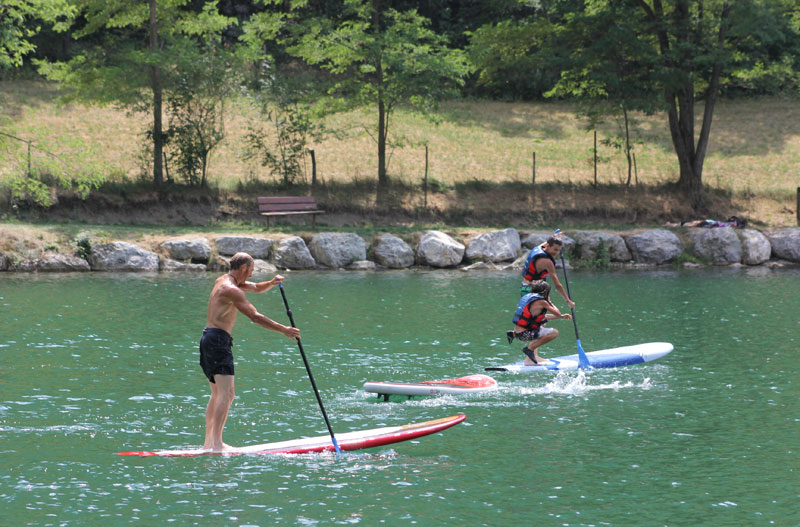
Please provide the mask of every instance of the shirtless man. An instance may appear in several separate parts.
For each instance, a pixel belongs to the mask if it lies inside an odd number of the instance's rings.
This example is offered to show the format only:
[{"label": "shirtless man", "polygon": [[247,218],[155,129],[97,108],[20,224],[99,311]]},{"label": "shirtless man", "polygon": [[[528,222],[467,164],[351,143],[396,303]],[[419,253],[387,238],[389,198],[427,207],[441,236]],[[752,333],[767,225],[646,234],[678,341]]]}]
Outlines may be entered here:
[{"label": "shirtless man", "polygon": [[291,339],[298,339],[301,335],[299,329],[283,325],[272,320],[259,312],[246,298],[245,292],[266,292],[283,281],[283,276],[277,275],[270,281],[255,283],[246,280],[252,276],[254,261],[250,255],[241,252],[234,255],[230,261],[230,271],[216,280],[210,295],[207,314],[207,322],[200,341],[200,363],[204,373],[209,381],[211,396],[206,409],[206,425],[204,449],[215,451],[223,451],[232,448],[222,442],[222,433],[230,407],[235,396],[233,356],[231,350],[233,343],[231,332],[236,321],[237,311],[242,313],[260,326],[281,333]]}]

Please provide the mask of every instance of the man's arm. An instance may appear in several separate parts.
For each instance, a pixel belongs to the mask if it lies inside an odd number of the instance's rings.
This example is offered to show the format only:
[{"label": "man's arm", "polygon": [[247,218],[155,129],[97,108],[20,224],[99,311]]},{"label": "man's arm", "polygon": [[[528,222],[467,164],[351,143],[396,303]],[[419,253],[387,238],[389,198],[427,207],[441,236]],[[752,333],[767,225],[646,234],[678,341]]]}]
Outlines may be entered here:
[{"label": "man's arm", "polygon": [[551,314],[546,314],[545,317],[548,320],[560,319],[564,319],[571,320],[571,314],[562,314],[555,305],[551,302],[547,301],[545,307]]},{"label": "man's arm", "polygon": [[570,308],[574,308],[575,304],[569,297],[563,286],[558,278],[553,262],[548,259],[542,258],[545,268],[553,279],[553,283],[555,288],[561,295],[565,300]]},{"label": "man's arm", "polygon": [[284,277],[280,275],[276,275],[272,280],[261,282],[256,283],[250,282],[246,282],[239,287],[244,291],[249,292],[262,293],[268,291],[277,285],[281,284],[284,279]]},{"label": "man's arm", "polygon": [[234,290],[230,293],[234,296],[232,299],[235,307],[243,314],[249,318],[255,323],[267,329],[280,333],[293,340],[300,337],[300,330],[296,328],[278,323],[258,312],[254,305],[248,301],[243,291],[238,291]]}]

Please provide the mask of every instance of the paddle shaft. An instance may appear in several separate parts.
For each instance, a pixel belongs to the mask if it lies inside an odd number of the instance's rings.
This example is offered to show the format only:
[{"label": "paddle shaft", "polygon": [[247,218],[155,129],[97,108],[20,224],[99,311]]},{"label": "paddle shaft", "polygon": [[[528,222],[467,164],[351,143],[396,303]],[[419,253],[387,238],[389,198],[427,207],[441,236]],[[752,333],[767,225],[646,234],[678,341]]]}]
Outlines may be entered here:
[{"label": "paddle shaft", "polygon": [[[563,254],[563,251],[560,256],[563,270],[564,274],[565,283],[568,297],[572,300],[569,284],[567,272]],[[571,308],[572,319],[577,340],[580,340],[577,323],[576,320],[574,307]]]},{"label": "paddle shaft", "polygon": [[[587,369],[591,367],[590,362],[582,347],[577,324],[574,307],[570,306],[572,319],[576,336],[577,348],[579,359],[579,369]],[[564,258],[563,251],[560,255],[568,297],[572,300],[569,284],[567,271]]]},{"label": "paddle shaft", "polygon": [[[337,453],[341,453],[322,401],[318,390],[300,339],[298,337],[296,340],[309,378],[319,406],[334,446]],[[291,310],[288,303],[282,284],[278,284],[286,310],[292,327],[296,327]]]}]

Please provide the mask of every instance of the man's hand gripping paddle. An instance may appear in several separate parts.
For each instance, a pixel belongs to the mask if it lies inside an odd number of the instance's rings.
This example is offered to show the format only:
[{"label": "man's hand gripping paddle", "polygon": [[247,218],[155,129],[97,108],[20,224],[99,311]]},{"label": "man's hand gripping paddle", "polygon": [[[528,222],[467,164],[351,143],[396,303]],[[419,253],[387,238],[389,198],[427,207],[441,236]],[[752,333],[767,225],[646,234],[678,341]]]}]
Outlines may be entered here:
[{"label": "man's hand gripping paddle", "polygon": [[[590,369],[591,365],[587,356],[581,345],[575,313],[574,307],[571,307],[572,319],[576,336],[578,354],[579,358],[579,369]],[[570,299],[572,299],[569,284],[566,266],[564,261],[563,248],[560,256],[568,295]],[[560,229],[556,229],[555,233],[556,235],[560,234]]]},{"label": "man's hand gripping paddle", "polygon": [[[333,445],[337,454],[342,453],[339,447],[320,396],[304,350],[299,337],[296,340],[311,383],[319,406],[328,430],[332,440]],[[285,307],[292,327],[296,327],[291,310],[288,303],[284,290],[283,285],[279,283],[279,286]]]}]

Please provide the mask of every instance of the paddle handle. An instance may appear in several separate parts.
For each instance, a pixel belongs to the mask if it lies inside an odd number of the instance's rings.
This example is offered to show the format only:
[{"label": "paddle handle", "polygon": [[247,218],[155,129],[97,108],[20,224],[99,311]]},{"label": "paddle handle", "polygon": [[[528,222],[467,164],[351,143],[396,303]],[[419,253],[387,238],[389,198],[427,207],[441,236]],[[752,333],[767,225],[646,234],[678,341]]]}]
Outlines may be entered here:
[{"label": "paddle handle", "polygon": [[[342,453],[339,447],[332,428],[314,379],[312,372],[301,342],[299,336],[296,340],[310,381],[315,395],[326,425],[332,440],[333,445],[337,453]],[[287,300],[282,284],[278,284],[282,297],[290,322],[291,326],[296,328],[292,312]]]}]

